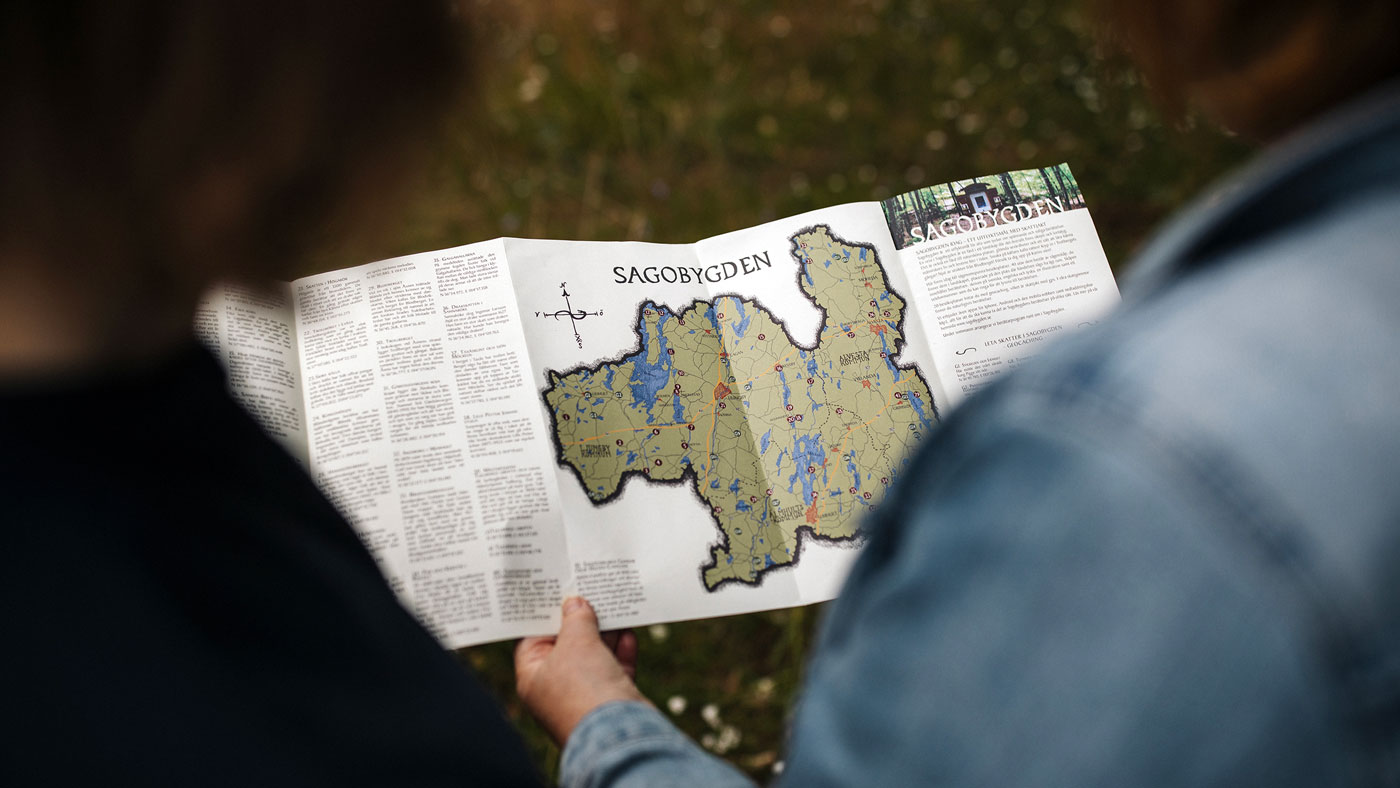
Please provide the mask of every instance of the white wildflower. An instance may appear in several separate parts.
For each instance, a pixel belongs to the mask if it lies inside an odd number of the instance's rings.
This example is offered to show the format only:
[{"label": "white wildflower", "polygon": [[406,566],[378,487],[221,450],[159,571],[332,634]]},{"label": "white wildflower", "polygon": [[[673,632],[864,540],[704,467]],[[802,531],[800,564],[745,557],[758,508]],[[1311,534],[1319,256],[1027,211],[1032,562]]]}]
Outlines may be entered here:
[{"label": "white wildflower", "polygon": [[763,677],[756,681],[754,687],[754,694],[756,699],[762,702],[770,699],[775,691],[776,683],[771,677]]},{"label": "white wildflower", "polygon": [[740,743],[742,737],[737,728],[731,725],[725,725],[720,730],[715,743],[714,751],[719,754],[723,754],[731,750]]},{"label": "white wildflower", "polygon": [[714,728],[718,727],[720,720],[720,714],[718,705],[711,703],[705,705],[700,712],[702,718],[710,727]]}]

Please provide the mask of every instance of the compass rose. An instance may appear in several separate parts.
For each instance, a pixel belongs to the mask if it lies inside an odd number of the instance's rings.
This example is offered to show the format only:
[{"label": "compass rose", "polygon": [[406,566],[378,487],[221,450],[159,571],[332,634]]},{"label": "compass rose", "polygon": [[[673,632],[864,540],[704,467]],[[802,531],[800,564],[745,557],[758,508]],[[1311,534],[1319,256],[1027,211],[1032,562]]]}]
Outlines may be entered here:
[{"label": "compass rose", "polygon": [[577,323],[589,316],[603,316],[603,310],[590,311],[574,308],[570,301],[570,295],[567,291],[567,282],[561,282],[560,286],[565,305],[564,309],[553,311],[536,311],[534,316],[542,318],[552,318],[557,321],[566,316],[570,320],[574,338],[579,349],[583,349],[583,343]]}]

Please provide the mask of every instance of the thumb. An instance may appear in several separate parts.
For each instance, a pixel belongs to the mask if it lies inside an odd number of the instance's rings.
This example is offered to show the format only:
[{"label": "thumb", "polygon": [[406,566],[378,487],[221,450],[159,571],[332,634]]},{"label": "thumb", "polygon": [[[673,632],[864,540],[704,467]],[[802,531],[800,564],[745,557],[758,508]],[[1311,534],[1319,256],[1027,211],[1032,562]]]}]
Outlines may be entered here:
[{"label": "thumb", "polygon": [[563,604],[560,629],[556,642],[560,644],[576,643],[580,644],[592,641],[601,642],[597,617],[592,607],[583,597],[575,596],[567,598]]}]

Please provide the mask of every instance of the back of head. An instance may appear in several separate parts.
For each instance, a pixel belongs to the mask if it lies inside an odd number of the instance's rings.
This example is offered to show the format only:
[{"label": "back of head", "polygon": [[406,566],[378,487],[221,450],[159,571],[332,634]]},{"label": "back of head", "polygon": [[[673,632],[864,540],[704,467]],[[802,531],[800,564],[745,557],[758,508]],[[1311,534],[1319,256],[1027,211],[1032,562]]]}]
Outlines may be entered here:
[{"label": "back of head", "polygon": [[1122,34],[1155,89],[1171,103],[1198,105],[1233,129],[1250,136],[1265,139],[1282,134],[1300,122],[1400,72],[1400,0],[1357,0],[1343,4],[1327,0],[1146,0],[1129,4],[1097,0],[1096,4]]},{"label": "back of head", "polygon": [[201,286],[217,276],[274,274],[301,248],[309,231],[362,195],[375,174],[393,170],[397,159],[410,151],[410,132],[437,117],[460,77],[461,32],[442,2],[411,0],[241,0],[235,4],[148,0],[108,3],[73,0],[18,0],[0,9],[0,267],[32,259],[93,282],[122,280],[136,268],[179,289]]}]

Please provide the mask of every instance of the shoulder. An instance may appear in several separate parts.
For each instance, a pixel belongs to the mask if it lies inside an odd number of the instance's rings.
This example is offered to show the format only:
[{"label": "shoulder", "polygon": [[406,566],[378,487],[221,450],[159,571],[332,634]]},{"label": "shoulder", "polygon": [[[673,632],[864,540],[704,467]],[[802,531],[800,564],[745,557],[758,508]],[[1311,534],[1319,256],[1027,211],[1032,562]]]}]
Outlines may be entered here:
[{"label": "shoulder", "polygon": [[[1241,749],[1272,741],[1336,765],[1334,744],[1362,738],[1324,721],[1357,696],[1395,702],[1393,655],[1400,653],[1400,585],[1393,568],[1400,557],[1400,488],[1392,479],[1400,460],[1400,357],[1390,347],[1400,332],[1399,193],[1389,191],[1243,245],[1080,335],[1069,338],[952,412],[882,512],[869,548],[832,616],[860,621],[832,624],[829,642],[835,655],[855,654],[881,623],[955,662],[991,659],[1029,669],[1067,694],[1056,700],[1074,713],[1123,715],[1124,724],[1169,723],[1180,743],[1198,734],[1215,738],[1222,720],[1231,720]],[[1163,687],[1207,716],[1154,706]],[[1012,680],[969,668],[984,692]],[[1259,714],[1240,718],[1221,704],[1250,703]],[[1023,691],[1048,697],[1047,686],[1029,683]],[[888,664],[882,673],[919,680]],[[993,712],[982,712],[986,726],[1002,725]],[[1287,760],[1288,752],[1269,744],[1272,758]],[[1097,694],[1112,686],[1113,703]]]},{"label": "shoulder", "polygon": [[[1397,704],[1400,603],[1400,488],[1391,478],[1400,461],[1400,357],[1389,346],[1400,333],[1400,180],[1389,177],[1395,148],[1342,143],[1294,160],[1192,220],[1158,246],[1161,276],[1100,326],[1062,341],[950,413],[877,513],[870,541],[832,610],[794,736],[793,775],[815,773],[803,763],[879,770],[885,762],[928,775],[979,777],[987,781],[1101,781],[1196,785],[1247,770],[1284,784],[1320,784],[1339,779],[1368,735],[1341,718],[1367,719],[1355,699]],[[858,736],[823,722],[840,718],[861,720]],[[1370,141],[1392,139],[1394,124],[1388,122]]]}]

